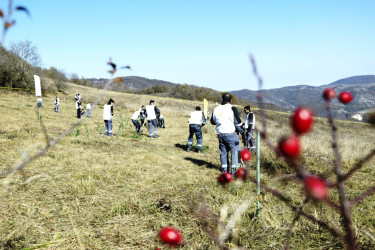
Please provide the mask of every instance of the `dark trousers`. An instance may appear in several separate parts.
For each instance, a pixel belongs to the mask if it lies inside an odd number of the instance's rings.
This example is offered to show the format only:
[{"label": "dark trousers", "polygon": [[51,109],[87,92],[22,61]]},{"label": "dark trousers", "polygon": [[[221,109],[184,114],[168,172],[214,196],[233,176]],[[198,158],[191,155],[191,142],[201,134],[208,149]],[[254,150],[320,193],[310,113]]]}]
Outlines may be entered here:
[{"label": "dark trousers", "polygon": [[77,118],[81,118],[81,109],[79,109],[81,108],[77,109]]},{"label": "dark trousers", "polygon": [[193,138],[194,134],[196,135],[197,143],[197,148],[199,152],[200,152],[202,148],[203,138],[202,133],[201,126],[197,124],[190,124],[189,127],[188,147],[190,150],[190,146],[191,148],[193,142]]},{"label": "dark trousers", "polygon": [[132,120],[133,123],[136,128],[136,133],[139,133],[141,125],[138,120]]}]

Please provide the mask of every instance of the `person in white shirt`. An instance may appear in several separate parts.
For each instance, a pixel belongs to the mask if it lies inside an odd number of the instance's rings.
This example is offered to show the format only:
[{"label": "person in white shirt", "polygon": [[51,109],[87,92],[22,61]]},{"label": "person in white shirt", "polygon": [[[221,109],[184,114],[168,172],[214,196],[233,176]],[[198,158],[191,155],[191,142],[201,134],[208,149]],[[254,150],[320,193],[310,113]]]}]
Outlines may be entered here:
[{"label": "person in white shirt", "polygon": [[91,118],[92,117],[91,112],[92,106],[90,102],[88,103],[87,103],[86,107],[87,113],[87,117]]},{"label": "person in white shirt", "polygon": [[202,147],[203,139],[201,127],[204,126],[206,121],[204,115],[199,106],[197,106],[194,111],[190,113],[190,118],[188,119],[189,125],[189,135],[187,145],[187,151],[190,151],[193,142],[193,138],[194,134],[195,134],[197,141],[197,149],[198,153],[202,153]]},{"label": "person in white shirt", "polygon": [[231,152],[231,166],[232,174],[234,174],[238,167],[240,160],[240,143],[239,138],[236,132],[236,127],[240,122],[239,114],[237,109],[231,105],[232,97],[229,93],[225,93],[222,97],[222,104],[215,108],[211,117],[211,124],[216,125],[216,131],[218,135],[219,142],[220,158],[222,172],[229,172],[228,165],[229,162],[228,157],[228,153]]},{"label": "person in white shirt", "polygon": [[160,114],[160,110],[155,106],[154,105],[154,100],[150,100],[149,106],[148,104],[146,107],[146,114],[148,122],[149,128],[149,137],[152,138],[157,138],[157,133],[158,129],[157,118]]},{"label": "person in white shirt", "polygon": [[60,109],[59,111],[59,99],[56,95],[55,101],[54,105],[55,103],[55,112],[59,113]]},{"label": "person in white shirt", "polygon": [[104,106],[103,115],[103,119],[105,123],[105,135],[110,136],[112,136],[112,128],[113,110],[114,100],[110,99],[109,99],[108,103]]},{"label": "person in white shirt", "polygon": [[141,125],[142,127],[145,120],[145,107],[143,104],[140,109],[133,113],[131,119],[136,129],[136,133],[139,133],[140,131]]}]

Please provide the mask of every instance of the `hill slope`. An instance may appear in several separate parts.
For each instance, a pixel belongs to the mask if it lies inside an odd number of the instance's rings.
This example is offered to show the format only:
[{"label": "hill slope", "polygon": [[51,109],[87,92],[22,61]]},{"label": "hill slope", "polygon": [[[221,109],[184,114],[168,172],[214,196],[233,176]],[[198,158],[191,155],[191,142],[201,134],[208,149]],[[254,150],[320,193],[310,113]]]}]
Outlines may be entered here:
[{"label": "hill slope", "polygon": [[[257,198],[255,185],[250,182],[236,183],[227,187],[220,186],[216,181],[220,171],[218,140],[210,124],[203,127],[203,137],[204,153],[186,152],[184,148],[187,141],[189,113],[203,103],[153,96],[166,121],[166,129],[159,129],[159,139],[148,139],[146,130],[139,136],[135,135],[130,118],[133,112],[149,101],[150,96],[121,93],[108,91],[93,109],[91,119],[82,120],[82,124],[43,155],[25,166],[22,171],[17,171],[0,179],[0,196],[0,249],[33,249],[47,247],[53,249],[154,249],[162,246],[157,236],[158,230],[164,226],[170,225],[180,229],[184,237],[184,249],[216,249],[215,242],[209,237],[223,230],[219,220],[226,224],[233,213],[247,201],[249,205],[235,225],[235,231],[225,243],[228,248],[238,245],[246,249],[282,248],[286,238],[287,225],[295,218],[295,213],[277,198],[262,190],[261,199],[262,210],[258,219],[254,219]],[[0,92],[0,113],[7,119],[2,119],[0,129],[1,152],[7,152],[0,155],[0,172],[10,168],[26,156],[30,157],[46,145],[46,137],[55,138],[78,120],[75,116],[74,95],[80,92],[84,104],[94,101],[99,93],[98,89],[68,84],[67,95],[61,96],[61,113],[55,113],[53,109],[54,96],[43,96],[44,107],[40,110],[44,127],[40,126],[35,108],[35,96]],[[317,119],[312,133],[303,137],[304,162],[311,172],[330,177],[332,160],[329,127],[325,119]],[[339,135],[344,164],[348,169],[371,150],[375,136],[371,127],[356,123],[338,122]],[[278,174],[288,174],[293,171],[275,157],[262,140],[261,145],[261,182],[281,190],[297,204],[303,204],[304,192],[300,183],[280,181]],[[340,243],[325,230],[305,220],[301,220],[294,226],[290,248],[340,248]],[[353,211],[355,227],[375,235],[373,226],[375,198],[371,197],[358,205]],[[372,160],[348,182],[351,197],[375,184],[371,177],[375,174]],[[269,139],[273,144],[283,135],[289,132],[289,116],[268,112]],[[113,137],[104,136],[102,113],[103,106],[109,98],[115,99]],[[319,218],[330,223],[340,224],[336,214],[322,203],[319,207]],[[374,242],[364,234],[358,233],[359,248],[375,249]],[[247,165],[251,176],[255,176],[255,156]],[[311,203],[304,206],[304,211],[315,215],[317,208]],[[210,102],[210,113],[216,106]],[[337,199],[337,194],[332,191],[331,196]]]}]

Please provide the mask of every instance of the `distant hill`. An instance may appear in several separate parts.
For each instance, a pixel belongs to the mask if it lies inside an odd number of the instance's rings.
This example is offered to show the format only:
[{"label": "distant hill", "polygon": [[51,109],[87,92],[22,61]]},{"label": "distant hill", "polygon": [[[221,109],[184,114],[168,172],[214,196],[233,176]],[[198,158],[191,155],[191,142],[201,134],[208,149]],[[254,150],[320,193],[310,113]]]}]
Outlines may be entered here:
[{"label": "distant hill", "polygon": [[[263,90],[263,94],[265,103],[276,105],[286,109],[291,112],[299,106],[308,106],[314,111],[317,116],[326,116],[326,113],[323,100],[321,96],[324,89],[329,86],[335,89],[337,93],[344,91],[349,91],[354,95],[354,99],[352,103],[344,105],[335,100],[332,103],[333,114],[335,118],[344,119],[348,116],[350,117],[355,114],[364,114],[375,108],[375,75],[365,75],[361,76],[355,76],[338,80],[329,84],[316,87],[306,85],[302,85],[279,88],[275,89]],[[242,90],[230,91],[239,98],[252,102],[257,103],[256,91],[244,89]]]},{"label": "distant hill", "polygon": [[[158,85],[168,85],[172,86],[176,84],[167,81],[152,79],[136,76],[128,76],[122,78],[123,87],[124,89],[134,91]],[[100,85],[104,85],[103,86],[107,83],[109,79],[105,79],[101,78],[100,79],[92,78],[85,79],[90,82],[96,87]]]},{"label": "distant hill", "polygon": [[[132,93],[139,94],[146,94],[159,96],[170,97],[181,99],[190,100],[201,100],[206,99],[212,102],[220,102],[221,100],[222,92],[213,89],[186,84],[180,84],[172,83],[167,81],[152,79],[136,76],[128,76],[124,77],[116,78],[112,85],[110,89],[115,91]],[[87,81],[93,86],[97,88],[103,87],[110,79],[100,79],[90,78],[85,80]],[[235,96],[233,96],[233,104],[247,105],[250,102],[246,101],[240,100]]]},{"label": "distant hill", "polygon": [[363,75],[359,76],[354,76],[338,80],[329,84],[328,85],[328,86],[345,85],[360,84],[375,83],[375,75]]}]

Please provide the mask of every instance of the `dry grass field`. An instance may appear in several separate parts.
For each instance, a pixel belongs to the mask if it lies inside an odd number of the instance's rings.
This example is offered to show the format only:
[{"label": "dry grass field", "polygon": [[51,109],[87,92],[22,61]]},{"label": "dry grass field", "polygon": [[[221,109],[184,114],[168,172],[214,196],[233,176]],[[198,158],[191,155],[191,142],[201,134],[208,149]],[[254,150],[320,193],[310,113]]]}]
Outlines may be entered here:
[{"label": "dry grass field", "polygon": [[[255,217],[256,205],[256,186],[250,182],[241,183],[236,182],[226,187],[220,186],[216,179],[220,172],[218,143],[213,127],[206,125],[203,136],[205,149],[203,154],[184,151],[188,135],[188,117],[194,107],[203,103],[159,97],[107,92],[98,106],[94,107],[92,119],[84,119],[79,127],[40,157],[26,166],[22,171],[17,171],[0,179],[0,249],[148,249],[165,248],[156,236],[161,227],[170,225],[179,229],[184,237],[183,249],[218,249],[209,235],[221,230],[219,221],[227,223],[230,215],[244,202],[249,202],[249,206],[239,219],[226,243],[228,247],[238,246],[248,249],[283,249],[289,225],[295,214],[283,203],[269,193],[262,192],[260,217]],[[0,92],[0,125],[0,172],[8,169],[45,146],[46,140],[38,119],[38,112],[35,107],[36,97],[13,92]],[[74,100],[74,94],[81,93],[84,106],[97,98],[99,90],[69,84],[65,95],[60,95],[60,113],[55,113],[53,107],[54,95],[43,96],[42,120],[49,136],[54,138],[77,121]],[[303,161],[310,171],[334,178],[332,167],[333,161],[330,130],[326,119],[317,118],[313,131],[303,138]],[[375,147],[375,128],[361,123],[336,121],[339,129],[339,143],[346,170]],[[280,181],[279,174],[292,172],[261,141],[261,181],[269,186],[280,189],[298,205],[304,200],[304,194],[300,183]],[[290,247],[294,249],[338,249],[343,246],[327,231],[302,218],[296,225],[292,233]],[[375,195],[354,207],[352,211],[359,247],[365,249],[375,249]],[[165,116],[166,129],[159,128],[159,138],[149,139],[145,130],[142,136],[135,136],[130,117],[142,104],[146,105],[152,98]],[[346,183],[349,197],[354,197],[375,184],[375,160],[371,160]],[[276,142],[279,137],[290,132],[288,116],[269,111],[267,115],[271,141]],[[306,211],[334,226],[340,227],[339,215],[324,204],[306,206]],[[110,97],[115,99],[113,137],[104,136],[104,123],[102,119],[102,107]],[[248,165],[251,175],[255,177],[255,155]],[[337,197],[337,193],[333,190],[330,197]],[[257,114],[258,126],[261,118]],[[210,113],[215,106],[209,106]]]}]

